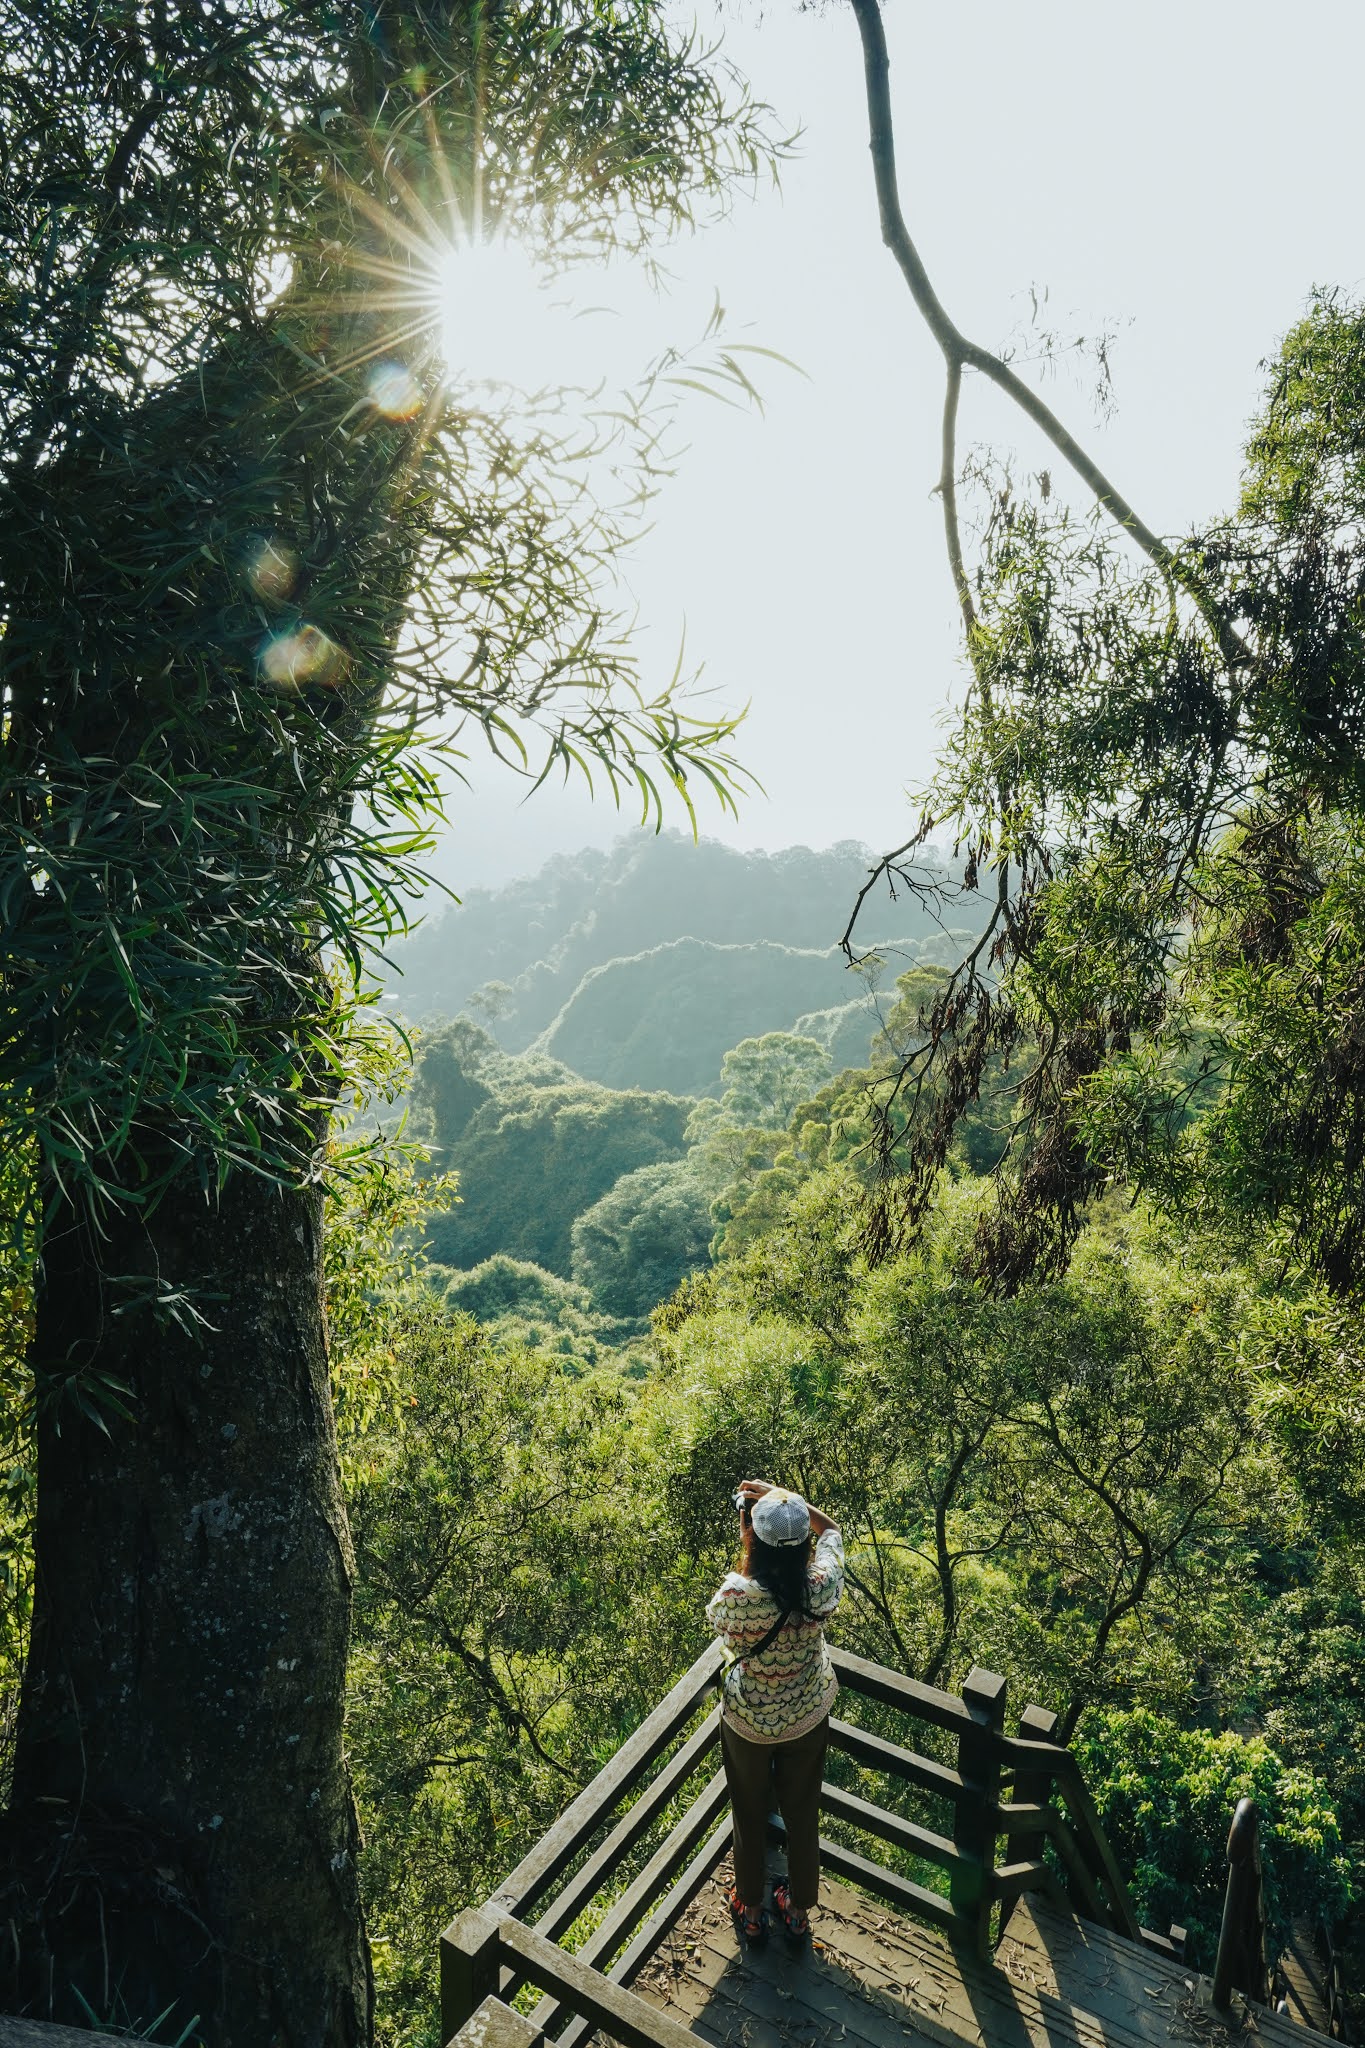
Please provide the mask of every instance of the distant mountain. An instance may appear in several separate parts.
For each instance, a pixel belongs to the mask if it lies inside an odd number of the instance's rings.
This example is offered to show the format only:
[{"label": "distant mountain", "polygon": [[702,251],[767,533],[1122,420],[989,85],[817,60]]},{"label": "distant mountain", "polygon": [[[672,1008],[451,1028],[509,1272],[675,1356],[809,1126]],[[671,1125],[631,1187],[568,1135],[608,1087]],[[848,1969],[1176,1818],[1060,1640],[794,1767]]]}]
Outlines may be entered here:
[{"label": "distant mountain", "polygon": [[[615,1089],[637,1088],[689,1095],[706,1093],[717,1083],[723,1054],[744,1038],[791,1028],[798,1014],[847,1005],[850,988],[863,994],[839,950],[800,949],[765,940],[741,945],[684,937],[590,968],[532,1050],[557,1059],[584,1077]],[[867,1006],[858,1057],[865,1059],[877,1019]]]},{"label": "distant mountain", "polygon": [[[628,962],[685,938],[724,948],[763,945],[830,958],[871,862],[867,848],[850,841],[819,852],[800,846],[775,853],[749,852],[674,832],[625,836],[608,852],[592,849],[551,860],[535,875],[495,890],[471,890],[463,903],[434,915],[410,940],[394,947],[389,1000],[410,1021],[455,1016],[485,991],[488,1001],[474,1004],[504,1047],[516,1052],[560,1027],[585,976],[615,960]],[[759,1029],[789,1027],[797,1013],[842,1006],[849,1000],[849,980],[833,964],[828,970],[782,967],[783,986],[801,984],[795,1008],[776,1014],[765,1008]],[[868,929],[895,930],[907,964],[938,929],[915,901],[902,895],[893,907],[885,896],[868,913]],[[595,1076],[608,1058],[600,1025],[589,1027],[574,1016],[573,1043],[589,1043],[597,1031],[598,1065],[579,1069]],[[596,1016],[606,990],[586,998],[581,1017]],[[652,1086],[641,1068],[630,1071],[630,1085]],[[746,1033],[741,1030],[718,1040],[722,1051]],[[766,955],[751,962],[756,982]],[[556,1044],[556,1056],[578,1063]]]}]

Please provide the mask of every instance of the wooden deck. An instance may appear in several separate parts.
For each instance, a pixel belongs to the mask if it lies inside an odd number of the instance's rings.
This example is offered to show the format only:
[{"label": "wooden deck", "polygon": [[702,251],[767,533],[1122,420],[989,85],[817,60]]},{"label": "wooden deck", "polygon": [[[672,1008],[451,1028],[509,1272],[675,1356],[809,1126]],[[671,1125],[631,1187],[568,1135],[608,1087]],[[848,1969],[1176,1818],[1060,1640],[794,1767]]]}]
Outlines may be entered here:
[{"label": "wooden deck", "polygon": [[1328,1971],[1319,1936],[1310,1920],[1299,1918],[1293,1924],[1288,1945],[1278,1964],[1284,1983],[1285,2006],[1289,2017],[1322,2033],[1330,2030]]},{"label": "wooden deck", "polygon": [[[967,1961],[944,1937],[836,1882],[824,1881],[812,1949],[794,1958],[776,1935],[758,1952],[741,1949],[724,1903],[730,1872],[723,1865],[633,1982],[635,1991],[720,2048],[1000,2048],[1228,2048],[1236,2038],[1200,2000],[1198,1981],[1185,1967],[1041,1904],[1019,1902],[992,1964]],[[1265,2048],[1302,2048],[1304,2034],[1284,2019],[1259,2011],[1242,2032],[1258,2035]]]}]

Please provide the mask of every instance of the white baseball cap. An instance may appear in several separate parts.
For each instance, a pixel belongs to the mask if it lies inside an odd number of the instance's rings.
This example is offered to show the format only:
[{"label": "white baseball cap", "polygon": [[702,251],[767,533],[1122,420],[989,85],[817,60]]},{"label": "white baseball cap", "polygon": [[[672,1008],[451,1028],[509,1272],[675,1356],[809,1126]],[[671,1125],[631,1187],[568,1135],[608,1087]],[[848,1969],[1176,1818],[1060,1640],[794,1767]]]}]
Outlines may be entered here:
[{"label": "white baseball cap", "polygon": [[772,1547],[794,1547],[807,1541],[812,1531],[808,1506],[801,1496],[779,1487],[774,1487],[753,1502],[750,1515],[751,1526],[759,1540]]}]

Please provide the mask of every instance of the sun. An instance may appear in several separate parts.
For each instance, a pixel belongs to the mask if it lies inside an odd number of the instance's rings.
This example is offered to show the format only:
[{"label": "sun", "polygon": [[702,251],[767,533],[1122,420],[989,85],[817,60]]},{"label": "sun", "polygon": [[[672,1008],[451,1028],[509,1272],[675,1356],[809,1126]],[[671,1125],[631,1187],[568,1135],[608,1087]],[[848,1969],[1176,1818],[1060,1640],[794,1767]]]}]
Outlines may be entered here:
[{"label": "sun", "polygon": [[525,392],[597,382],[599,374],[588,315],[573,303],[565,278],[550,275],[527,247],[509,235],[449,244],[433,263],[437,342],[451,381],[508,385]]}]

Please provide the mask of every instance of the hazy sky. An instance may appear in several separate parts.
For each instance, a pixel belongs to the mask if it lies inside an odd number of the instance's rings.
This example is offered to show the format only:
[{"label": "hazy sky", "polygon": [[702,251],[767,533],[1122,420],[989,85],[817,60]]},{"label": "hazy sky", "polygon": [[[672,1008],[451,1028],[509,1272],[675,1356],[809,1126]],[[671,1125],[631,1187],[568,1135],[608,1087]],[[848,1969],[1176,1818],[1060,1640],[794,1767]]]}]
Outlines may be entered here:
[{"label": "hazy sky", "polygon": [[[1365,278],[1359,99],[1365,67],[1365,7],[1352,0],[1144,0],[962,0],[936,7],[894,0],[887,7],[902,193],[912,230],[946,307],[972,337],[996,347],[1022,335],[1032,290],[1049,295],[1043,318],[1063,335],[1112,330],[1117,416],[1101,425],[1092,409],[1093,372],[1044,370],[1050,400],[1155,528],[1171,533],[1231,503],[1263,360],[1316,283],[1357,289]],[[944,709],[960,685],[955,616],[935,498],[941,363],[877,234],[855,21],[839,0],[817,15],[782,0],[762,14],[702,16],[761,98],[805,133],[781,183],[671,253],[674,290],[663,308],[624,296],[607,355],[624,363],[699,332],[718,290],[731,332],[794,357],[806,377],[767,365],[763,417],[697,401],[686,413],[690,448],[629,568],[647,669],[670,674],[681,633],[720,705],[751,705],[739,752],[765,786],[734,821],[704,808],[702,830],[750,847],[863,839],[879,847],[905,836],[906,796],[930,771]],[[545,788],[523,808],[519,789],[476,758],[439,866],[456,889],[525,872],[554,851],[610,841],[626,822],[607,805]],[[1028,467],[1056,464],[981,384],[968,384],[961,438],[1010,446]]]}]

